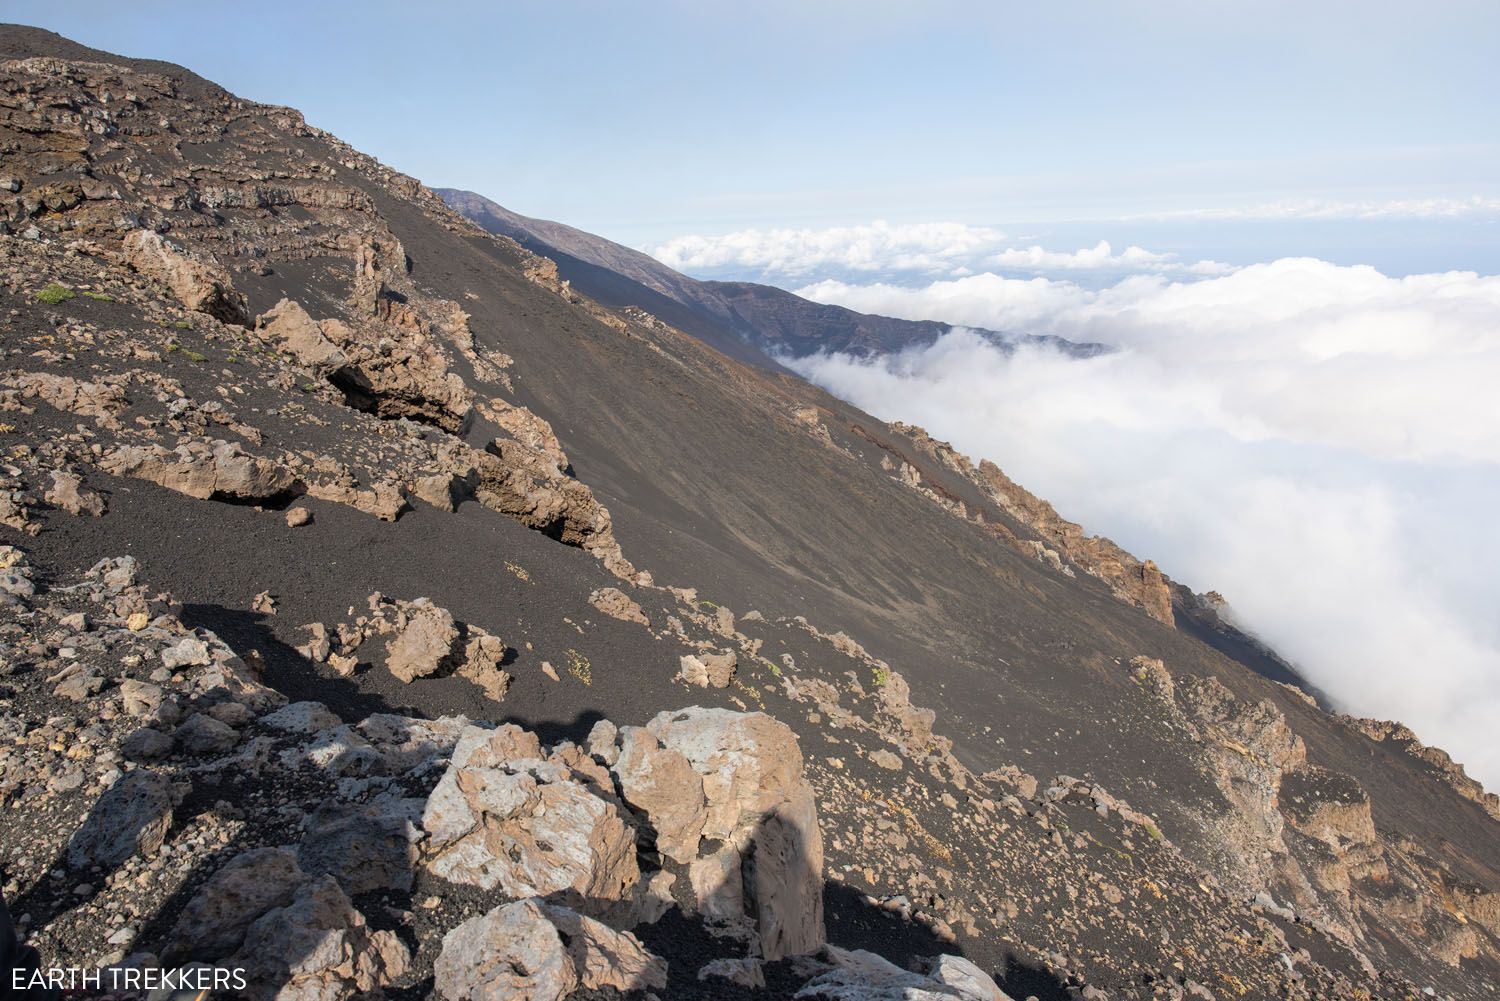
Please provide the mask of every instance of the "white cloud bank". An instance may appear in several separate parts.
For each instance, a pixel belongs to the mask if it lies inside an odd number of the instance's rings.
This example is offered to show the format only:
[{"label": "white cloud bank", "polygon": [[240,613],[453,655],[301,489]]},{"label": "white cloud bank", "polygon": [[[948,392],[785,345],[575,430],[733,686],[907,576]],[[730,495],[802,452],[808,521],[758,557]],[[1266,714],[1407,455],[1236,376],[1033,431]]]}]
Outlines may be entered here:
[{"label": "white cloud bank", "polygon": [[916,421],[975,456],[986,456],[1090,530],[1106,534],[1195,588],[1223,591],[1240,621],[1294,661],[1349,712],[1406,721],[1425,739],[1446,748],[1492,788],[1500,783],[1500,576],[1500,407],[1500,278],[1457,273],[1391,278],[1369,269],[1291,258],[1192,283],[1139,275],[1097,292],[1066,282],[981,275],[915,288],[821,282],[800,294],[866,311],[1105,342],[1120,350],[1085,360],[1031,348],[1008,357],[968,330],[956,330],[928,348],[872,361],[826,355],[796,363],[809,377],[876,414]]},{"label": "white cloud bank", "polygon": [[1047,250],[1039,246],[1010,246],[1011,241],[1002,230],[958,223],[895,225],[880,220],[868,225],[815,229],[803,228],[749,229],[718,236],[681,236],[645,251],[670,267],[690,273],[727,269],[757,271],[766,276],[801,277],[818,271],[873,272],[910,272],[956,276],[967,275],[979,268],[1000,268],[1034,272],[1084,270],[1209,273],[1222,273],[1229,268],[1214,262],[1183,263],[1170,254],[1156,253],[1133,245],[1116,254],[1107,241],[1072,252]]}]

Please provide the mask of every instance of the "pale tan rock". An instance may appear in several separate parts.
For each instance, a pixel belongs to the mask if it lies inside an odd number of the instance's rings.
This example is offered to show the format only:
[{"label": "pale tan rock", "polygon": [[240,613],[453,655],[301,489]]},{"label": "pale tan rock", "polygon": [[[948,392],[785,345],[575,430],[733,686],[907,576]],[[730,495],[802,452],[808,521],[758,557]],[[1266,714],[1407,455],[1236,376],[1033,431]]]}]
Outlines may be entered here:
[{"label": "pale tan rock", "polygon": [[313,518],[311,512],[305,507],[298,506],[287,509],[285,516],[285,520],[288,527],[296,528],[304,526],[312,522]]},{"label": "pale tan rock", "polygon": [[349,998],[370,997],[404,973],[411,960],[408,951],[392,931],[373,931],[333,878],[325,875],[319,880],[302,884],[291,904],[268,911],[248,928],[241,950],[225,964],[245,968],[250,998],[283,1001],[342,1001]]},{"label": "pale tan rock", "polygon": [[650,627],[650,621],[639,604],[616,587],[608,587],[594,590],[589,597],[590,603],[602,613],[623,621],[634,622]]},{"label": "pale tan rock", "polygon": [[443,878],[488,889],[498,888],[510,896],[548,895],[569,890],[590,903],[629,901],[639,877],[634,836],[615,804],[594,792],[561,763],[543,760],[536,736],[511,725],[492,730],[475,726],[463,731],[445,774],[429,798],[424,815],[426,868]]},{"label": "pale tan rock", "polygon": [[686,683],[697,687],[712,688],[723,688],[728,687],[737,667],[737,655],[733,650],[725,652],[705,653],[681,655],[679,677]]},{"label": "pale tan rock", "polygon": [[55,470],[50,473],[50,484],[44,495],[45,502],[76,516],[84,515],[92,517],[102,516],[106,509],[105,501],[101,495],[83,486],[81,478],[76,474],[61,470]]},{"label": "pale tan rock", "polygon": [[344,352],[325,335],[321,326],[295,301],[283,298],[275,307],[255,319],[256,334],[269,340],[320,376],[326,376],[348,365],[348,359]]},{"label": "pale tan rock", "polygon": [[620,752],[611,770],[619,781],[623,798],[635,810],[644,814],[654,831],[657,850],[678,862],[689,863],[696,857],[707,813],[702,780],[685,757],[677,751],[662,746],[655,735],[641,727],[625,727],[620,732]]},{"label": "pale tan rock", "polygon": [[657,715],[646,727],[666,746],[683,754],[703,779],[707,811],[703,836],[748,847],[755,864],[744,875],[763,956],[769,960],[816,951],[825,941],[822,904],[822,845],[813,789],[804,775],[802,753],[790,728],[764,714],[693,707]]},{"label": "pale tan rock", "polygon": [[471,624],[468,628],[468,640],[464,649],[464,659],[457,672],[483,689],[487,697],[498,702],[504,699],[512,679],[500,666],[506,654],[506,647],[501,639]]},{"label": "pale tan rock", "polygon": [[388,642],[386,667],[400,680],[409,683],[416,679],[437,674],[452,654],[460,633],[452,615],[446,610],[431,604],[427,599],[418,599],[411,603],[405,628]]},{"label": "pale tan rock", "polygon": [[191,310],[208,314],[226,323],[248,326],[248,318],[244,296],[235,290],[228,273],[221,268],[192,258],[154,232],[142,229],[128,234],[122,243],[126,262],[131,269],[166,285],[183,306]]},{"label": "pale tan rock", "polygon": [[320,622],[315,622],[300,627],[310,635],[307,642],[297,648],[299,652],[315,663],[323,663],[328,660],[331,652],[331,643],[326,626]]},{"label": "pale tan rock", "polygon": [[293,475],[277,462],[246,453],[239,445],[219,440],[204,440],[185,441],[171,452],[159,445],[123,445],[107,453],[99,465],[108,473],[141,478],[198,499],[262,500],[284,494],[294,483]]}]

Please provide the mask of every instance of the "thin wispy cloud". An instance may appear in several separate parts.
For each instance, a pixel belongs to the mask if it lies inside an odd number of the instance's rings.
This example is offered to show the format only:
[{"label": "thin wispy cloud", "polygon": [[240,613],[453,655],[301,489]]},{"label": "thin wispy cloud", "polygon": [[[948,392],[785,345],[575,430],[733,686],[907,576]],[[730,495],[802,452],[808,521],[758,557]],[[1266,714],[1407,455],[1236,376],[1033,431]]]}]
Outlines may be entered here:
[{"label": "thin wispy cloud", "polygon": [[1312,259],[1288,259],[1193,282],[1143,274],[1095,291],[1067,281],[979,275],[907,288],[826,281],[804,288],[801,294],[861,310],[1100,341],[1119,350],[1082,360],[1036,348],[1007,354],[963,328],[927,348],[885,358],[815,357],[796,363],[812,379],[881,416],[916,421],[975,456],[987,457],[1091,530],[1109,535],[1195,588],[1223,591],[1240,621],[1297,663],[1348,712],[1407,721],[1425,739],[1448,749],[1492,786],[1500,783],[1500,623],[1500,582],[1490,570],[1500,558],[1492,517],[1500,498],[1500,422],[1491,401],[1500,373],[1500,278],[1458,272],[1393,278],[1368,267],[1341,267]]},{"label": "thin wispy cloud", "polygon": [[1118,221],[1258,221],[1323,220],[1327,221],[1388,220],[1454,220],[1468,218],[1500,217],[1500,198],[1475,195],[1467,198],[1418,198],[1360,201],[1312,199],[1279,200],[1240,206],[1182,209],[1124,216]]}]

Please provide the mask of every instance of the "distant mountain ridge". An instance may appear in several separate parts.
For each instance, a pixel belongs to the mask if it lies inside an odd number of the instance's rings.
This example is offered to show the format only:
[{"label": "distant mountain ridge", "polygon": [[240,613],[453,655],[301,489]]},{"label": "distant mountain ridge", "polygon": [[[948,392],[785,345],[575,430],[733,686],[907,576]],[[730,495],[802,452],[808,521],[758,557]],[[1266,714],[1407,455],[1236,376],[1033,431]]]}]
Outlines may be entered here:
[{"label": "distant mountain ridge", "polygon": [[[741,359],[780,368],[775,359],[837,352],[868,356],[928,345],[955,326],[933,320],[911,320],[861,313],[840,306],[815,302],[773,286],[748,282],[698,280],[678,272],[646,254],[564,224],[520,215],[477,193],[438,187],[435,191],[451,207],[491,233],[510,237],[531,251],[558,261],[559,275],[590,297],[611,306],[637,306]],[[1102,345],[1075,342],[1057,337],[977,329],[979,333],[1005,348],[1026,344],[1047,345],[1075,356],[1090,356],[1106,350]],[[743,344],[755,349],[746,354]]]}]

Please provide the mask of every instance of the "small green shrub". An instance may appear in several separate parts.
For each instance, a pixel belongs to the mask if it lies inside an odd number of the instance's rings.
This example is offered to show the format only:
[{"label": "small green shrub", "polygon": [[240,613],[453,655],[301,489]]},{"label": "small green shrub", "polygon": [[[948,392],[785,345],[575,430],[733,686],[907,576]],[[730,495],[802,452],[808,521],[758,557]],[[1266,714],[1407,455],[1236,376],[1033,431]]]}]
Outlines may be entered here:
[{"label": "small green shrub", "polygon": [[114,301],[113,297],[105,293],[92,291],[85,291],[81,294],[92,300],[106,302],[110,302]]},{"label": "small green shrub", "polygon": [[191,329],[191,323],[187,320],[179,320],[174,323],[174,328],[183,330]]},{"label": "small green shrub", "polygon": [[183,348],[182,353],[184,357],[193,362],[200,363],[207,361],[207,356],[199,352]]},{"label": "small green shrub", "polygon": [[875,688],[881,688],[891,680],[891,672],[888,668],[877,666],[872,669],[872,682]]},{"label": "small green shrub", "polygon": [[70,289],[56,282],[51,282],[37,293],[37,299],[41,304],[54,305],[75,298],[75,293]]}]

